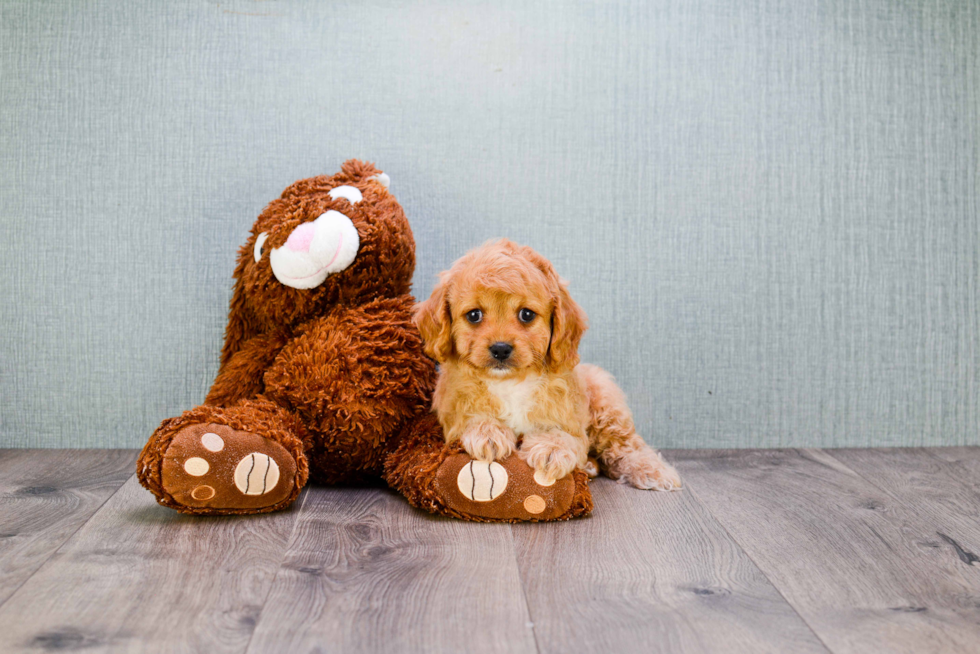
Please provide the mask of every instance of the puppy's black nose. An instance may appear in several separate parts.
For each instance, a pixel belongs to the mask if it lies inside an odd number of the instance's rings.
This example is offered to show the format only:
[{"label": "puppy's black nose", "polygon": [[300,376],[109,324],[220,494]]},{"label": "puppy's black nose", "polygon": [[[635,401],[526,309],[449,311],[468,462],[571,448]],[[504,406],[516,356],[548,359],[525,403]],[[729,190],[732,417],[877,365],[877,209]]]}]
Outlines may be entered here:
[{"label": "puppy's black nose", "polygon": [[491,345],[489,348],[490,353],[495,359],[502,362],[509,358],[513,351],[513,346],[504,342],[498,342]]}]

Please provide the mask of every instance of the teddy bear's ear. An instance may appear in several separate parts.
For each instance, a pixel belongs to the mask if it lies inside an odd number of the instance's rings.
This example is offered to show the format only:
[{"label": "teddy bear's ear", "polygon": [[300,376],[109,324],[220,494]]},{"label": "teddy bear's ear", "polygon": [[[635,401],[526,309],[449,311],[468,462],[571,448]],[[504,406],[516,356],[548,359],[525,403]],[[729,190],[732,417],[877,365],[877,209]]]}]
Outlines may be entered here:
[{"label": "teddy bear's ear", "polygon": [[371,162],[366,162],[355,159],[351,159],[344,162],[341,170],[342,174],[353,182],[364,180],[371,181],[376,181],[386,188],[390,186],[390,177],[385,173],[380,170]]},{"label": "teddy bear's ear", "polygon": [[352,182],[365,180],[382,172],[372,163],[355,159],[349,159],[342,164],[341,169],[341,174]]},{"label": "teddy bear's ear", "polygon": [[229,316],[221,358],[220,369],[224,367],[247,340],[259,334],[260,330],[257,319],[247,305],[245,296],[243,276],[249,257],[253,256],[251,248],[246,244],[240,251],[234,275],[235,282],[229,310]]}]

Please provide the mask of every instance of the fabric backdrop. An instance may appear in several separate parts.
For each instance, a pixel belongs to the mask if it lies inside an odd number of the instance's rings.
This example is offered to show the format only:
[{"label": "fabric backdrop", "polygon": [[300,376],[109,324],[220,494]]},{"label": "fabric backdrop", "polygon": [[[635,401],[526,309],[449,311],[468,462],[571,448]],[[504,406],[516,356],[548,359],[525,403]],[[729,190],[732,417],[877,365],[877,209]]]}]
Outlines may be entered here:
[{"label": "fabric backdrop", "polygon": [[612,370],[627,391],[643,436],[662,447],[935,445],[979,443],[980,283],[980,4],[972,0],[638,0],[634,2],[200,2],[5,2],[0,3],[0,289],[0,446],[141,446],[159,421],[201,402],[216,371],[236,251],[263,206],[295,179],[333,171],[349,156],[372,160],[385,170],[414,227],[418,245],[417,296],[427,296],[437,273],[475,244],[503,235],[532,246],[551,258],[592,320],[582,357]]}]

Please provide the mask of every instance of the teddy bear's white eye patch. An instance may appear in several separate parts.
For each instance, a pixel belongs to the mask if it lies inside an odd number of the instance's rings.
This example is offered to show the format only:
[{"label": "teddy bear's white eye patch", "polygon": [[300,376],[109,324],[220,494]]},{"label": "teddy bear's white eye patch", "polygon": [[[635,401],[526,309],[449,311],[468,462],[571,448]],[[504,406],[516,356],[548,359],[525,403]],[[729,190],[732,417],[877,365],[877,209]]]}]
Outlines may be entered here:
[{"label": "teddy bear's white eye patch", "polygon": [[263,232],[259,234],[256,240],[254,248],[254,258],[255,262],[259,262],[262,256],[263,250],[263,246],[268,236],[267,232]]},{"label": "teddy bear's white eye patch", "polygon": [[328,192],[332,199],[336,199],[340,197],[347,199],[352,204],[356,204],[362,200],[362,193],[355,187],[347,185],[343,185],[335,188]]}]

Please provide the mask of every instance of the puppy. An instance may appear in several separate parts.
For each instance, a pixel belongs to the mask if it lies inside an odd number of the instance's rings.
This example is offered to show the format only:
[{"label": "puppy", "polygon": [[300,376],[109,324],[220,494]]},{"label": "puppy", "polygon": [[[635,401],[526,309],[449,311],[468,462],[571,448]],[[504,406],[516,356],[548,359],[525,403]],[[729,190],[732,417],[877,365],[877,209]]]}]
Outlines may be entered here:
[{"label": "puppy", "polygon": [[605,475],[641,489],[672,490],[682,486],[677,472],[638,436],[624,395],[608,373],[593,365],[579,364],[578,344],[587,326],[585,314],[570,295],[549,261],[528,247],[501,239],[470,251],[443,273],[430,298],[416,306],[414,319],[423,338],[426,353],[440,364],[433,404],[448,443],[459,441],[470,456],[481,461],[503,460],[516,451],[535,471],[535,478],[545,486],[581,467],[594,476],[598,473],[592,455]]}]

